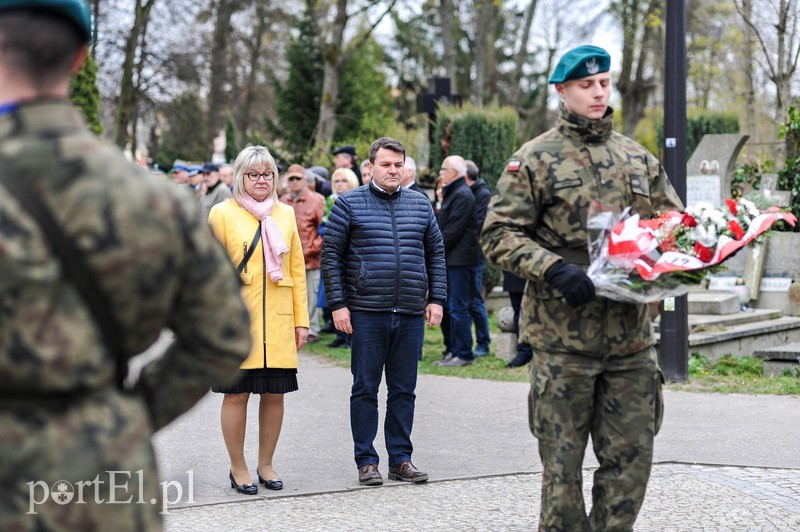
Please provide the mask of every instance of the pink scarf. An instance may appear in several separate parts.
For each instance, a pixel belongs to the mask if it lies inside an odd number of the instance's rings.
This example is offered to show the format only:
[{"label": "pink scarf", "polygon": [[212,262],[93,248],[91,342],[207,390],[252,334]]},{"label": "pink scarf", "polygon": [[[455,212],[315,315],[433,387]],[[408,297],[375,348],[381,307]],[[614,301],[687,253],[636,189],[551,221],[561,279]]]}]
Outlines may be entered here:
[{"label": "pink scarf", "polygon": [[273,211],[274,201],[272,195],[262,202],[258,202],[245,193],[236,197],[237,202],[257,219],[261,221],[262,248],[263,248],[268,272],[272,281],[277,282],[283,279],[282,268],[282,255],[288,253],[288,248],[277,224],[270,215]]}]

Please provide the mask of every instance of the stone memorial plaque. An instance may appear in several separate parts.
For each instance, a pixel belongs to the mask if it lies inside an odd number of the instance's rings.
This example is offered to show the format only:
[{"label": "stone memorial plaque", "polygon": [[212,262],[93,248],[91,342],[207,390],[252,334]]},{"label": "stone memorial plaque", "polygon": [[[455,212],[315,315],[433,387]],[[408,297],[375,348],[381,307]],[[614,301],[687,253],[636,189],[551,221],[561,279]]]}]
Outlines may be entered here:
[{"label": "stone memorial plaque", "polygon": [[760,290],[763,292],[769,292],[788,293],[790,287],[793,281],[791,278],[775,277],[766,277],[761,280]]},{"label": "stone memorial plaque", "polygon": [[713,291],[726,291],[733,290],[736,285],[736,281],[739,277],[731,276],[716,276],[714,277],[709,277],[709,281],[708,290]]},{"label": "stone memorial plaque", "polygon": [[[705,134],[687,163],[687,176],[697,176],[703,177],[718,176],[719,183],[716,187],[716,199],[712,203],[718,207],[722,205],[722,200],[729,197],[731,193],[731,180],[738,155],[748,138],[748,135],[738,133],[734,134]],[[708,183],[697,182],[699,186],[692,186],[690,177],[687,181],[687,204],[692,204],[690,197],[692,189],[705,198],[711,197],[710,191],[701,189]],[[712,180],[711,185],[716,185]]]},{"label": "stone memorial plaque", "polygon": [[764,268],[764,277],[783,277],[791,279],[800,279],[800,260],[798,260],[798,253],[800,253],[800,233],[786,232],[778,232],[771,235],[766,241],[766,256]]},{"label": "stone memorial plaque", "polygon": [[722,202],[722,195],[721,184],[722,180],[720,175],[691,175],[687,176],[686,191],[686,206],[693,205],[701,201],[710,202],[714,207],[719,208]]}]

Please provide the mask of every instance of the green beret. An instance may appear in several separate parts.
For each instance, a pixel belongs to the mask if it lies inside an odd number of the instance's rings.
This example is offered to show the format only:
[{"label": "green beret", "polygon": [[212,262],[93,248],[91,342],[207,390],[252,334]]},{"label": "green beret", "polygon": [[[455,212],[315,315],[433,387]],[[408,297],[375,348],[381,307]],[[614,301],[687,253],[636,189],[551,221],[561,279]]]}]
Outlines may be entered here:
[{"label": "green beret", "polygon": [[583,45],[566,52],[560,59],[548,81],[549,84],[558,83],[563,83],[570,80],[579,79],[596,74],[610,71],[610,56],[607,51],[599,47],[588,45]]},{"label": "green beret", "polygon": [[80,34],[84,42],[88,43],[91,39],[92,31],[90,10],[87,0],[0,0],[0,12],[17,9],[23,9],[31,11],[47,11],[63,17],[73,24]]}]

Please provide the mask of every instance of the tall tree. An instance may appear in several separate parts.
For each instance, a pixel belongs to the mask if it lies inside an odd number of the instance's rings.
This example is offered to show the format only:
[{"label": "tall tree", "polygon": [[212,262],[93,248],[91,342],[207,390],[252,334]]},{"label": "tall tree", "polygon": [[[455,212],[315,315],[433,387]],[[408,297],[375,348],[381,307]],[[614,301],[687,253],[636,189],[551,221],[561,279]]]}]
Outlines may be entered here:
[{"label": "tall tree", "polygon": [[[346,26],[354,15],[348,13],[348,0],[336,0],[336,12],[333,23],[321,45],[323,61],[323,85],[320,101],[319,118],[315,133],[312,161],[317,161],[327,156],[336,128],[336,114],[338,103],[340,78],[342,66],[352,55],[358,52],[365,43],[375,28],[394,6],[398,0],[387,0],[385,9],[366,30],[362,31],[355,37],[345,43],[344,37]],[[381,0],[371,0],[365,5],[364,10],[382,3]]]},{"label": "tall tree", "polygon": [[304,15],[296,21],[297,37],[292,39],[287,47],[286,58],[288,69],[286,81],[281,83],[273,77],[276,97],[275,110],[278,124],[272,128],[275,135],[283,140],[287,154],[291,157],[298,160],[310,150],[319,116],[319,102],[321,94],[323,73],[321,52],[316,36],[318,32],[314,15],[307,9]]},{"label": "tall tree", "polygon": [[497,7],[494,0],[476,0],[476,6],[478,14],[475,18],[475,26],[474,30],[475,42],[474,55],[475,76],[472,86],[472,102],[479,106],[483,106],[486,95],[488,78],[494,70],[494,49],[497,23]]},{"label": "tall tree", "polygon": [[150,13],[156,0],[135,0],[134,13],[134,21],[125,41],[121,80],[115,123],[115,129],[114,137],[116,145],[124,149],[128,144],[131,137],[130,126],[134,118],[138,101],[138,93],[135,76],[136,69],[141,67],[142,56],[138,57],[139,64],[137,66],[137,56],[143,44],[143,36],[145,36],[150,17]]},{"label": "tall tree", "polygon": [[272,14],[272,1],[257,1],[255,8],[255,15],[252,21],[252,32],[246,39],[244,44],[247,51],[246,75],[242,90],[242,96],[238,105],[237,121],[237,129],[244,134],[249,128],[251,121],[251,113],[256,96],[256,88],[258,75],[261,70],[265,36],[269,27],[268,22]]},{"label": "tall tree", "polygon": [[[755,34],[752,27],[748,24],[744,24],[744,38],[742,43],[744,75],[745,77],[745,92],[744,96],[745,104],[745,123],[746,131],[754,141],[758,139],[758,133],[756,123],[756,92],[755,69],[756,65],[755,56]],[[752,0],[742,0],[741,8],[742,12],[742,18],[746,20],[752,20]]]},{"label": "tall tree", "polygon": [[780,124],[787,117],[787,109],[792,97],[791,84],[793,76],[797,70],[800,47],[800,11],[797,0],[754,0],[752,6],[744,7],[743,0],[735,0],[735,6],[745,23],[751,28],[760,48],[766,74],[775,86],[776,99],[775,110],[775,121]]},{"label": "tall tree", "polygon": [[231,16],[242,7],[240,0],[218,0],[216,4],[215,21],[211,48],[210,65],[211,69],[209,86],[207,124],[208,124],[207,141],[210,151],[214,138],[219,134],[223,124],[223,115],[226,107],[227,101],[224,85],[228,80],[230,74],[228,67],[228,48],[230,40],[231,26]]},{"label": "tall tree", "polygon": [[655,28],[661,24],[660,18],[663,7],[663,0],[612,0],[610,7],[621,23],[623,39],[621,70],[616,86],[621,96],[623,116],[623,132],[627,135],[633,136],[637,125],[643,116],[649,98],[655,89],[656,84],[650,71],[649,55],[653,49]]},{"label": "tall tree", "polygon": [[456,12],[453,5],[453,0],[440,0],[439,7],[439,18],[441,26],[442,42],[444,51],[443,62],[445,69],[445,74],[450,80],[452,94],[459,94],[459,89],[457,75],[457,37]]},{"label": "tall tree", "polygon": [[97,66],[92,56],[89,55],[81,69],[78,72],[71,80],[71,100],[81,112],[88,125],[89,129],[98,135],[102,133],[103,128],[100,122],[98,113],[99,109],[100,96],[96,81]]},{"label": "tall tree", "polygon": [[537,5],[537,0],[531,0],[526,10],[524,22],[521,24],[519,42],[515,58],[514,67],[510,82],[511,84],[511,92],[509,96],[509,105],[515,106],[519,98],[520,90],[520,84],[522,79],[523,67],[528,57],[528,47],[532,24]]}]

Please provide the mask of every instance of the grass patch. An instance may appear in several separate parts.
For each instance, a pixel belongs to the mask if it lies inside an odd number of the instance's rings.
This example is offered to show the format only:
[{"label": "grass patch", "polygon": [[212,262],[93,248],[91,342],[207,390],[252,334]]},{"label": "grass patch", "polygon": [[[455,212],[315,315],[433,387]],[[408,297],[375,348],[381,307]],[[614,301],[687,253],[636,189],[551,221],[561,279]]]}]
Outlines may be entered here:
[{"label": "grass patch", "polygon": [[[752,357],[739,357],[725,356],[713,363],[707,357],[695,352],[689,359],[689,383],[668,383],[667,389],[709,393],[731,393],[777,395],[800,395],[800,370],[785,370],[782,375],[774,377],[763,375],[763,360]],[[517,382],[528,382],[528,368],[505,368],[506,362],[491,355],[478,357],[473,365],[464,367],[440,367],[432,363],[442,358],[443,340],[440,328],[426,328],[423,346],[423,359],[419,365],[419,374],[445,375],[464,378]],[[319,342],[305,346],[302,352],[326,358],[343,367],[350,367],[350,350],[343,348],[330,348],[326,345],[334,340],[335,334],[321,334]],[[498,332],[494,320],[490,317],[490,327],[493,332]]]},{"label": "grass patch", "polygon": [[[486,356],[476,358],[476,362],[470,366],[460,367],[442,367],[434,365],[435,361],[441,360],[444,346],[440,327],[426,328],[423,344],[423,357],[418,369],[420,374],[446,375],[464,378],[481,379],[516,382],[528,382],[528,372],[527,367],[515,368],[505,368],[506,361],[496,358],[492,352]],[[313,344],[307,344],[303,349],[304,353],[324,357],[343,367],[350,367],[350,350],[345,348],[331,348],[326,345],[334,340],[335,334],[324,334],[320,335],[320,341]],[[490,317],[490,329],[494,329],[494,320]]]},{"label": "grass patch", "polygon": [[734,357],[727,354],[712,364],[706,356],[694,352],[689,359],[689,383],[669,383],[668,388],[678,390],[704,392],[755,394],[778,395],[800,395],[800,370],[786,370],[781,375],[773,377],[763,374],[763,360],[749,356],[741,357]]}]

